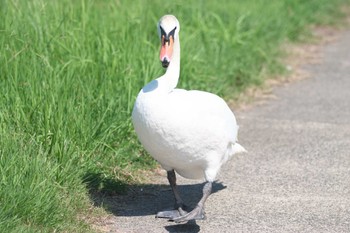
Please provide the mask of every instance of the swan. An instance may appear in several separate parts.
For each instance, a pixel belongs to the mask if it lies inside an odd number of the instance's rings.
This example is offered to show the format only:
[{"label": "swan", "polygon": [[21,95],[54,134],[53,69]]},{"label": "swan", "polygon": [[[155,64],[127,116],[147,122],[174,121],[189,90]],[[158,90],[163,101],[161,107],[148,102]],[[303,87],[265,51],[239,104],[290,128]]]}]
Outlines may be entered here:
[{"label": "swan", "polygon": [[[176,89],[180,72],[180,43],[179,39],[180,23],[174,15],[164,15],[159,21],[157,25],[159,37],[161,41],[160,58],[163,67],[167,68],[165,74],[145,85],[140,91],[136,99],[132,113],[132,122],[139,140],[146,150],[167,172],[167,177],[175,197],[175,209],[157,212],[156,217],[168,219],[177,223],[193,220],[200,220],[205,219],[204,204],[211,193],[213,183],[220,168],[232,155],[246,151],[237,141],[238,126],[234,115],[224,100],[216,95],[204,91]],[[188,211],[188,207],[184,203],[177,189],[175,172],[188,179],[205,179],[206,181],[203,187],[203,196],[192,211]]]}]

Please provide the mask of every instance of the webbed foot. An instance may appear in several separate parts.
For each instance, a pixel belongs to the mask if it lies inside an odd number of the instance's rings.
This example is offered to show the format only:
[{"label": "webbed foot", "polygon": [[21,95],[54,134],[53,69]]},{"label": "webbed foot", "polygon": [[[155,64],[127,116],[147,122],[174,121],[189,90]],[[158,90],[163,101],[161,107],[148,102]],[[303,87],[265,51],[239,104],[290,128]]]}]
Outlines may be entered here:
[{"label": "webbed foot", "polygon": [[192,220],[205,220],[206,218],[204,208],[200,206],[198,206],[190,212],[184,215],[183,215],[176,217],[170,219],[170,221],[175,221],[173,222],[179,223],[186,222]]},{"label": "webbed foot", "polygon": [[156,214],[156,218],[165,218],[170,220],[175,219],[188,214],[188,212],[187,211],[182,208],[184,207],[180,207],[178,208],[173,210],[169,210],[161,211]]}]

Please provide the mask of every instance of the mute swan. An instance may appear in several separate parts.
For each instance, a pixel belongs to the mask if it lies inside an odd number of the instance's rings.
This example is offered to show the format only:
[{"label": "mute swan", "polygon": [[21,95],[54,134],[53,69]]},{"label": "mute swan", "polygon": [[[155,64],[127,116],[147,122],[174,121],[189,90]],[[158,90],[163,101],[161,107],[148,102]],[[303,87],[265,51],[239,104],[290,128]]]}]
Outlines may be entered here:
[{"label": "mute swan", "polygon": [[[237,134],[238,128],[235,117],[223,99],[213,94],[201,91],[176,89],[180,72],[180,45],[179,36],[180,26],[176,17],[172,15],[164,15],[158,23],[158,32],[161,42],[160,59],[163,66],[167,69],[165,74],[149,83],[141,89],[135,102],[132,114],[133,125],[140,141],[144,147],[161,165],[167,172],[167,177],[175,197],[175,209],[170,211],[162,211],[157,213],[156,217],[165,218],[178,223],[192,220],[205,218],[204,203],[211,193],[212,185],[221,166],[234,154],[246,151],[243,147],[237,143]],[[195,179],[206,179],[203,189],[203,196],[195,208],[187,213],[184,203],[179,194],[176,184],[175,171],[184,178]]]}]

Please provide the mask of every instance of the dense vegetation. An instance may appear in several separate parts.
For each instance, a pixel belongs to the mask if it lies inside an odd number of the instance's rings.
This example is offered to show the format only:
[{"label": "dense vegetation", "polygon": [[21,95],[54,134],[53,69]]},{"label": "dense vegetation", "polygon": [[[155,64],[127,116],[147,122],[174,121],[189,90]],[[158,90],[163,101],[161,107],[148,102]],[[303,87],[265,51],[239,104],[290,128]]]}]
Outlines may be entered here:
[{"label": "dense vegetation", "polygon": [[156,22],[162,14],[171,13],[177,16],[181,23],[182,67],[179,87],[211,91],[227,98],[233,97],[250,85],[259,85],[268,75],[283,72],[283,67],[279,63],[281,43],[289,40],[294,41],[307,34],[307,26],[311,24],[330,24],[339,20],[341,4],[350,4],[349,0],[303,0],[192,1],[176,0],[172,1],[114,0],[0,0],[0,232],[51,232],[55,231],[86,232],[88,226],[80,220],[90,206],[88,189],[107,191],[120,191],[130,182],[135,182],[135,170],[153,168],[156,164],[141,148],[133,132],[130,115],[135,97],[143,85],[164,72],[158,59],[159,45],[156,28]]}]

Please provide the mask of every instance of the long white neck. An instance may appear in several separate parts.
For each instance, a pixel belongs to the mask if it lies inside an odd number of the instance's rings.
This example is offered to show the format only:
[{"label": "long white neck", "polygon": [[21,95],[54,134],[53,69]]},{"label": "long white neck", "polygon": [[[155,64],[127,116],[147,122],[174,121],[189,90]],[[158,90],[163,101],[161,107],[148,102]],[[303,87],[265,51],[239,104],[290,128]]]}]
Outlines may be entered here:
[{"label": "long white neck", "polygon": [[168,92],[172,91],[177,85],[179,79],[180,73],[180,44],[179,37],[178,35],[174,41],[172,58],[167,69],[165,74],[158,79],[161,82],[162,88],[166,88]]}]

